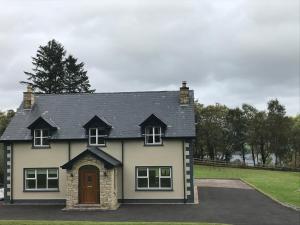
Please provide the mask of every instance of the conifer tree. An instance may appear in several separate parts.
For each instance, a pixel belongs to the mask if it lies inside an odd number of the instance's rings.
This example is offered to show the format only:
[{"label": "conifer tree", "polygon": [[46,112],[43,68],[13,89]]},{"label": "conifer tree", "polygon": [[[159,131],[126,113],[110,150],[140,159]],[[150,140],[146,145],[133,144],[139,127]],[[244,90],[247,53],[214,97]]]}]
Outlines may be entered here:
[{"label": "conifer tree", "polygon": [[49,94],[67,93],[94,92],[94,90],[90,90],[90,86],[87,74],[87,71],[84,70],[84,63],[77,63],[77,59],[70,55],[66,59],[66,52],[64,48],[60,43],[53,39],[44,46],[40,46],[35,57],[32,57],[32,62],[33,66],[32,72],[23,72],[28,76],[26,81],[21,81],[21,83],[26,84],[31,84],[34,90],[37,92]]},{"label": "conifer tree", "polygon": [[65,88],[64,86],[65,92],[69,93],[94,92],[94,90],[90,90],[90,86],[89,81],[87,74],[87,71],[84,70],[84,64],[83,62],[79,63],[77,63],[77,59],[75,58],[71,55],[70,55],[66,58],[65,63],[65,75],[64,80]]}]

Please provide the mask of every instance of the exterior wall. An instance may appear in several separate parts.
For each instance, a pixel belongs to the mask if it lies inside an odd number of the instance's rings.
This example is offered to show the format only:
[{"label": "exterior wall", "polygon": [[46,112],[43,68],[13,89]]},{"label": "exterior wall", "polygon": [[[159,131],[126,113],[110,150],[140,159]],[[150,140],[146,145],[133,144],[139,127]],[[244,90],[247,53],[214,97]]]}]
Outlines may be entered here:
[{"label": "exterior wall", "polygon": [[[130,199],[128,200],[137,199],[158,199],[173,199],[180,200],[184,199],[184,189],[183,154],[182,141],[178,140],[163,140],[163,146],[144,146],[144,140],[138,141],[124,141],[124,160],[123,164],[124,174],[124,199]],[[135,178],[136,174],[136,166],[171,166],[173,175],[173,191],[136,191],[136,183]]]},{"label": "exterior wall", "polygon": [[[106,147],[99,147],[104,151],[111,155],[120,161],[124,158],[123,166],[124,172],[121,167],[117,169],[117,197],[119,200],[123,197],[127,200],[156,200],[163,199],[180,201],[184,199],[184,194],[187,199],[191,198],[192,182],[192,175],[190,171],[192,167],[190,150],[183,146],[183,140],[163,140],[163,146],[144,146],[144,140],[124,140],[123,151],[123,158],[122,155],[122,142],[119,140],[108,141]],[[7,158],[13,157],[13,167],[12,174],[13,180],[12,184],[13,190],[13,198],[16,200],[38,200],[42,199],[47,200],[66,199],[67,183],[67,172],[59,167],[69,161],[69,147],[68,142],[51,142],[51,148],[47,149],[33,149],[31,142],[23,143],[15,143],[13,146],[13,155],[7,150]],[[136,166],[172,166],[173,187],[173,191],[136,191],[136,186],[135,178]],[[40,168],[42,167],[55,167],[59,168],[59,192],[24,192],[23,189],[24,182],[23,171],[24,168]],[[73,141],[70,146],[70,155],[71,159],[78,155],[87,148],[87,141]],[[7,196],[10,196],[10,189],[6,189],[8,190]],[[7,175],[11,171],[7,167]],[[124,173],[124,182],[122,180],[122,173]],[[122,195],[122,188],[124,188],[124,192]],[[9,166],[9,160],[6,165]]]},{"label": "exterior wall", "polygon": [[[13,152],[14,161],[13,164],[13,196],[14,200],[31,199],[31,200],[38,199],[65,199],[66,193],[66,171],[60,168],[64,163],[68,161],[68,143],[51,143],[51,148],[43,149],[32,149],[32,143],[16,143],[12,146],[14,147]],[[24,168],[46,168],[48,167],[55,167],[59,168],[59,192],[24,192]]]}]

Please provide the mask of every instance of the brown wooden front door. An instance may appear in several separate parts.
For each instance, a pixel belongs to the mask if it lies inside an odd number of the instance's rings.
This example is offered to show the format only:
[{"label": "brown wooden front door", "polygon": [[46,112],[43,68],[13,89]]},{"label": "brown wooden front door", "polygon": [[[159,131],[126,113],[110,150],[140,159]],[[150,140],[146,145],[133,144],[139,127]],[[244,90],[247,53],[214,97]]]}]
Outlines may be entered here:
[{"label": "brown wooden front door", "polygon": [[97,167],[93,166],[84,166],[79,169],[79,203],[82,204],[98,204],[100,203],[100,199],[99,192],[100,194],[99,175],[99,170]]}]

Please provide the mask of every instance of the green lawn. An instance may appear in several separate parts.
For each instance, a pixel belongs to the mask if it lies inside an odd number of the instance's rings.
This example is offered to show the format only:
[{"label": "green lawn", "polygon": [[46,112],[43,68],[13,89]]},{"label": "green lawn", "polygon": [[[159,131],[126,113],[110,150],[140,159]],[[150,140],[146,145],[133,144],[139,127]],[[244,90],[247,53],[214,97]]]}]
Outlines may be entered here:
[{"label": "green lawn", "polygon": [[159,222],[153,222],[155,223],[147,222],[93,222],[73,221],[75,222],[67,221],[14,221],[16,220],[12,221],[6,220],[8,221],[0,221],[0,225],[169,225],[173,224],[178,225],[220,225],[222,224],[210,223],[183,223],[165,222],[167,223]]},{"label": "green lawn", "polygon": [[240,178],[253,185],[257,188],[269,195],[273,197],[281,202],[298,207],[300,207],[300,172],[283,172],[279,171],[259,170],[249,169],[231,168],[195,165],[194,173],[195,178]]}]

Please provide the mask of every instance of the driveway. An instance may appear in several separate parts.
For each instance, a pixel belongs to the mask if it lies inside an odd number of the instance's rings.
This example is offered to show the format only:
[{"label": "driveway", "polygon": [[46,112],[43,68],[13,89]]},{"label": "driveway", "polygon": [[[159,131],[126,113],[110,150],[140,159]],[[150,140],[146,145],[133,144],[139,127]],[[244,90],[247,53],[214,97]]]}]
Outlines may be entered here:
[{"label": "driveway", "polygon": [[200,185],[199,189],[199,200],[200,204],[196,205],[182,205],[178,204],[170,205],[122,205],[119,210],[115,211],[76,212],[69,212],[61,211],[62,207],[54,206],[0,206],[0,219],[51,220],[78,220],[101,221],[168,221],[201,222],[210,222],[225,223],[237,225],[300,225],[300,212],[284,207],[254,190],[250,188],[214,187],[209,187],[213,185],[201,185],[201,180],[195,182]]}]

